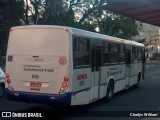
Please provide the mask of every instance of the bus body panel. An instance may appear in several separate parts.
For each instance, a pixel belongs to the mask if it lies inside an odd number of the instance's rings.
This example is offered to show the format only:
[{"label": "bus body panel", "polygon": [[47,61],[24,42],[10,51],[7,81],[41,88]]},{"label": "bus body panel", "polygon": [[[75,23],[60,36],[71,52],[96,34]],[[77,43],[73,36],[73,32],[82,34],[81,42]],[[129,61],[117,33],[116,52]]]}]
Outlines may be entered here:
[{"label": "bus body panel", "polygon": [[[51,94],[56,95],[60,94],[60,90],[62,87],[62,82],[64,82],[64,77],[66,76],[71,77],[68,75],[71,75],[68,70],[70,66],[69,61],[69,34],[70,34],[68,29],[66,28],[55,28],[41,27],[43,26],[38,27],[34,27],[30,26],[31,27],[14,28],[11,30],[9,40],[7,52],[6,69],[6,73],[9,73],[11,82],[10,84],[6,84],[6,88],[11,91],[15,91],[24,93],[43,94]],[[69,82],[67,88],[65,88],[65,92],[69,92]]]},{"label": "bus body panel", "polygon": [[[130,86],[137,84],[137,81],[138,81],[138,75],[141,74],[141,77],[142,77],[142,63],[137,62],[137,63],[133,63],[133,64],[131,64],[131,68],[130,68]],[[142,79],[142,78],[141,79]]]},{"label": "bus body panel", "polygon": [[90,89],[90,83],[91,75],[90,77],[91,71],[91,69],[89,68],[82,68],[80,69],[76,68],[78,69],[74,69],[73,74],[73,80],[72,84],[73,84],[72,90],[73,94],[72,99],[72,103],[71,101],[72,105],[88,104],[89,102],[89,96],[91,95],[89,95],[91,87]]},{"label": "bus body panel", "polygon": [[[59,58],[60,60],[61,56],[52,56],[50,55],[46,56],[42,55],[38,55],[39,57],[38,58],[34,58],[33,55],[26,55],[22,54],[16,55],[12,54],[13,60],[13,61],[8,63],[9,68],[8,66],[7,72],[10,73],[11,85],[13,90],[18,91],[35,92],[46,93],[50,93],[59,94],[59,91],[61,87],[62,81],[63,83],[64,76],[68,74],[68,65],[63,66],[59,65]],[[37,60],[44,60],[41,62],[37,62]],[[68,57],[63,55],[63,57],[69,58]],[[60,75],[59,72],[59,71],[61,71]],[[35,87],[34,85],[35,82]],[[38,84],[39,82],[39,86]]]},{"label": "bus body panel", "polygon": [[[113,78],[115,82],[115,84],[114,93],[119,91],[125,88],[126,82],[126,76],[125,78],[126,74],[126,65],[123,63],[119,65],[114,64],[116,65],[112,64],[114,65],[111,65],[103,66],[101,72],[102,70],[101,74],[102,73],[101,75],[103,79],[101,79],[101,85],[107,85],[107,84],[111,78]],[[105,94],[106,96],[106,93]]]}]

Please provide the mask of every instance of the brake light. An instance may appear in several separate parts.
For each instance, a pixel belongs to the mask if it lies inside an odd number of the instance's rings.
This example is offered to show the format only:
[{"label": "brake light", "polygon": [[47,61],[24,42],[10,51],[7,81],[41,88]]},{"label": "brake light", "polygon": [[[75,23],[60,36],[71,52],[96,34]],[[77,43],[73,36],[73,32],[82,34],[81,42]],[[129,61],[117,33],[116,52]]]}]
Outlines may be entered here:
[{"label": "brake light", "polygon": [[64,79],[65,82],[68,82],[69,81],[69,77],[67,76],[65,76]]},{"label": "brake light", "polygon": [[63,88],[67,87],[67,83],[65,82],[63,82],[62,85],[62,87],[65,87]]},{"label": "brake light", "polygon": [[7,84],[10,84],[11,82],[11,80],[9,78],[6,80]]}]

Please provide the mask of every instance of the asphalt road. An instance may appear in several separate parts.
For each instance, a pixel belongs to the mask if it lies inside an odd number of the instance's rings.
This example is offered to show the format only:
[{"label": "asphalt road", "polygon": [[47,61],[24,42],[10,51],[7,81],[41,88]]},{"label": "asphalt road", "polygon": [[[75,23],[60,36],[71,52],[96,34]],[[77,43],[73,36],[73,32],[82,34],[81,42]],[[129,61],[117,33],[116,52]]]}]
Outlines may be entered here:
[{"label": "asphalt road", "polygon": [[[160,120],[160,67],[160,63],[147,63],[146,66],[146,71],[145,78],[146,79],[141,82],[139,87],[135,89],[133,88],[130,89],[126,91],[118,92],[120,93],[115,94],[113,100],[109,102],[104,101],[106,100],[101,100],[97,102],[90,104],[90,105],[74,107],[75,108],[59,107],[59,108],[42,104],[30,103],[11,101],[7,100],[5,97],[0,99],[0,111],[23,112],[37,112],[42,113],[42,118],[46,118],[43,120],[50,120],[48,116],[50,114],[53,120],[59,119],[66,120],[82,120],[80,119],[87,120],[101,120],[99,119],[108,120],[129,120],[127,119],[133,120],[137,119],[146,120]],[[148,117],[144,117],[144,113],[152,113]],[[29,118],[15,118],[15,120],[19,119],[23,119],[27,120]],[[0,120],[2,119],[6,120],[6,119],[10,120],[12,118],[0,118]],[[158,115],[159,117],[159,118],[154,116]],[[130,115],[134,115],[134,117],[132,116]],[[143,114],[143,116],[140,115]]]}]

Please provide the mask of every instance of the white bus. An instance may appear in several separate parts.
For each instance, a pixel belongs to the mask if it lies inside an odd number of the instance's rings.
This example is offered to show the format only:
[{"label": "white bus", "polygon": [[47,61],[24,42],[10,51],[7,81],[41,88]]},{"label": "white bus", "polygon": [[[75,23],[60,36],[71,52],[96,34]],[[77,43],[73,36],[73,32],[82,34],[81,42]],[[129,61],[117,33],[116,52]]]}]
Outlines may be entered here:
[{"label": "white bus", "polygon": [[128,89],[130,87],[134,85],[138,85],[141,80],[144,73],[143,69],[144,63],[144,45],[139,43],[91,32],[74,28],[62,26],[36,25],[30,26],[23,26],[13,27],[10,32],[7,51],[6,68],[6,98],[14,100],[31,101],[41,103],[58,104],[56,103],[71,105],[81,105],[88,104],[102,98],[112,99],[113,94],[124,89]]}]

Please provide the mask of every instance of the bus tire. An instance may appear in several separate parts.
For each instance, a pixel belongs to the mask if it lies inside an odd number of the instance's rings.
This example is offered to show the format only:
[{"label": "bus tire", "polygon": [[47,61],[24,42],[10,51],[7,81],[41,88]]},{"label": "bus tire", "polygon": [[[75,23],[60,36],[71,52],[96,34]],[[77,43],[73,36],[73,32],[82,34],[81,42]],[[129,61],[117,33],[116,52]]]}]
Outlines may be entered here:
[{"label": "bus tire", "polygon": [[141,77],[141,73],[139,73],[137,78],[137,82],[134,86],[134,88],[138,88],[140,85]]},{"label": "bus tire", "polygon": [[109,81],[109,83],[107,89],[106,99],[107,101],[111,101],[113,97],[114,85],[113,81]]},{"label": "bus tire", "polygon": [[0,84],[0,98],[4,96],[4,92],[5,86],[4,84]]}]

